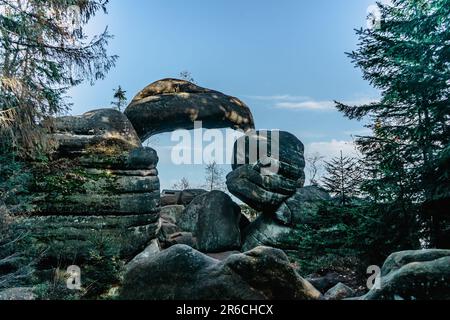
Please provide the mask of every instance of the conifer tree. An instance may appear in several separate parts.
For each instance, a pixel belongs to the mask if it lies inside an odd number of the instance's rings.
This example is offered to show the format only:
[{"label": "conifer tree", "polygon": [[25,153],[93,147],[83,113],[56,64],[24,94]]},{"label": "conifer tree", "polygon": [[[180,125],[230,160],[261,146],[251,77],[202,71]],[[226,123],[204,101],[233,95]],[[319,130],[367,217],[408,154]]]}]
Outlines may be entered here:
[{"label": "conifer tree", "polygon": [[111,36],[106,28],[103,33],[89,39],[83,27],[99,12],[106,12],[107,0],[0,0],[0,110],[4,114],[14,109],[14,132],[20,146],[24,149],[34,149],[39,139],[38,123],[45,117],[56,115],[69,109],[71,105],[65,97],[68,89],[85,81],[93,82],[104,78],[106,74],[115,64],[117,57],[108,55],[106,48]]},{"label": "conifer tree", "polygon": [[327,191],[334,195],[338,198],[341,205],[345,206],[350,204],[352,199],[359,194],[359,186],[361,182],[361,172],[358,164],[358,160],[350,157],[344,157],[342,151],[341,152],[340,157],[332,159],[331,161],[325,163],[325,169],[327,174],[323,179],[323,183]]},{"label": "conifer tree", "polygon": [[428,236],[431,246],[442,246],[439,239],[449,215],[437,213],[443,201],[447,201],[450,196],[448,185],[449,167],[441,164],[448,163],[448,148],[450,141],[450,0],[395,0],[389,5],[379,4],[382,20],[378,28],[357,30],[360,41],[358,50],[348,54],[358,68],[362,70],[364,78],[382,92],[380,102],[359,106],[349,106],[338,102],[336,107],[351,119],[360,119],[367,118],[372,122],[369,126],[374,132],[373,136],[359,137],[357,144],[370,165],[372,173],[366,184],[367,189],[376,201],[399,204],[410,222],[416,218],[411,207],[415,206],[419,208],[421,220],[428,229]]},{"label": "conifer tree", "polygon": [[123,108],[126,106],[127,100],[126,95],[126,91],[122,89],[123,88],[119,85],[120,86],[116,89],[114,89],[114,94],[113,98],[116,99],[110,103],[119,111],[122,112]]}]

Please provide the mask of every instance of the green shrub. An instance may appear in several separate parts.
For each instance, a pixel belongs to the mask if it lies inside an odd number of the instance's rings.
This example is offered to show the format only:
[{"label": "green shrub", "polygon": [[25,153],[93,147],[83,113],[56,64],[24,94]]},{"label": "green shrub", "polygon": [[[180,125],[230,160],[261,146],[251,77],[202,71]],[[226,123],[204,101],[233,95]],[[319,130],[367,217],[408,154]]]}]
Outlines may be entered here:
[{"label": "green shrub", "polygon": [[323,203],[312,219],[314,224],[297,226],[299,236],[298,243],[298,263],[303,274],[314,273],[323,273],[329,271],[334,271],[338,272],[342,269],[352,268],[358,272],[365,273],[368,266],[373,265],[381,265],[387,257],[393,252],[404,250],[420,249],[419,236],[407,236],[413,234],[408,228],[409,224],[398,217],[400,209],[396,209],[395,205],[376,205],[362,201],[358,204],[351,206],[340,206],[329,203]]}]

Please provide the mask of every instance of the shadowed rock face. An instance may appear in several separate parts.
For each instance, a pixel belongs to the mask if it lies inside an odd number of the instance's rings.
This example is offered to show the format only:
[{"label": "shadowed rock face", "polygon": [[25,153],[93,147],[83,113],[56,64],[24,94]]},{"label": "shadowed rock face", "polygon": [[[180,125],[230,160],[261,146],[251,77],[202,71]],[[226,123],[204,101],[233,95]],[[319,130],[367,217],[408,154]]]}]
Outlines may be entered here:
[{"label": "shadowed rock face", "polygon": [[181,245],[176,245],[156,255],[140,260],[127,269],[119,299],[128,300],[268,300],[315,300],[320,298],[321,294],[307,281],[297,274],[290,264],[286,255],[280,250],[264,247],[260,247],[242,254],[231,254],[222,261],[211,258],[187,246]]},{"label": "shadowed rock face", "polygon": [[[233,171],[227,177],[227,185],[228,189],[232,194],[251,207],[256,210],[271,213],[275,212],[280,205],[296,193],[297,189],[303,187],[305,180],[304,168],[305,164],[303,143],[293,135],[287,132],[282,132],[272,131],[265,133],[258,131],[250,131],[236,142],[234,148],[234,159],[232,167]],[[275,162],[277,169],[275,174],[265,174],[268,167],[266,163],[268,157],[272,158]],[[278,152],[274,152],[278,146]]]},{"label": "shadowed rock face", "polygon": [[38,270],[46,273],[56,265],[82,264],[88,266],[97,265],[98,261],[94,253],[105,244],[108,257],[116,256],[126,260],[130,259],[145,248],[149,242],[157,237],[160,224],[160,183],[156,167],[159,160],[156,151],[143,146],[130,121],[120,112],[110,109],[102,109],[88,112],[83,115],[53,119],[49,132],[49,140],[56,140],[58,148],[46,165],[35,164],[32,169],[33,179],[29,195],[33,205],[16,226],[21,234],[27,234],[20,246],[38,248],[39,253]]},{"label": "shadowed rock face", "polygon": [[232,201],[228,195],[220,191],[213,191],[195,198],[181,215],[178,224],[184,232],[191,232],[197,240],[197,249],[202,252],[213,253],[221,252],[239,249],[241,245],[241,236],[239,226],[241,211],[240,207]]},{"label": "shadowed rock face", "polygon": [[331,196],[324,190],[315,186],[309,186],[297,190],[296,194],[284,202],[278,209],[275,214],[277,220],[282,223],[287,225],[294,226],[300,224],[315,224],[314,217],[317,212],[322,201],[331,201]]},{"label": "shadowed rock face", "polygon": [[338,284],[329,290],[325,293],[324,298],[327,300],[342,300],[348,298],[354,297],[355,293],[354,290],[342,283],[338,283]]},{"label": "shadowed rock face", "polygon": [[111,109],[101,109],[88,112],[80,116],[71,116],[55,118],[50,125],[51,131],[51,136],[59,145],[58,150],[61,155],[73,157],[83,155],[90,151],[94,151],[99,154],[103,150],[114,148],[124,151],[129,151],[142,147],[141,142],[129,120],[120,112],[112,109]]},{"label": "shadowed rock face", "polygon": [[149,85],[136,96],[124,112],[133,125],[142,141],[144,141],[153,135],[173,131],[179,129],[194,130],[194,121],[203,121],[203,127],[210,129],[225,128],[240,129],[246,131],[254,128],[254,122],[253,117],[247,105],[238,99],[210,89],[203,88],[186,81],[174,79],[164,79]]},{"label": "shadowed rock face", "polygon": [[359,298],[361,300],[448,300],[450,297],[450,250],[421,250],[417,251],[407,251],[394,253],[388,258],[383,266],[381,275],[379,288],[375,287],[364,296]]}]

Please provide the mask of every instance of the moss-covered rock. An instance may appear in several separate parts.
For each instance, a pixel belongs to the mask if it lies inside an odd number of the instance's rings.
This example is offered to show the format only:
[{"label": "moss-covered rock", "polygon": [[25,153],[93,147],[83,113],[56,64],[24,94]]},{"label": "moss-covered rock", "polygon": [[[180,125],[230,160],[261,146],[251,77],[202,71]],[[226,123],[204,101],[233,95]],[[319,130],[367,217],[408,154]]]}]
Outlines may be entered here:
[{"label": "moss-covered rock", "polygon": [[108,216],[104,217],[92,216],[53,216],[25,218],[18,220],[15,227],[25,236],[21,243],[30,254],[42,257],[41,264],[49,266],[55,266],[62,262],[74,264],[78,263],[82,264],[90,261],[92,252],[100,242],[107,242],[108,246],[112,247],[118,256],[123,259],[130,259],[145,248],[148,243],[156,237],[156,233],[159,226],[159,214],[155,214],[124,216]]},{"label": "moss-covered rock", "polygon": [[101,109],[91,111],[79,116],[70,116],[53,119],[47,126],[51,127],[51,133],[50,138],[54,139],[59,146],[57,150],[60,155],[72,157],[89,154],[118,154],[124,151],[129,151],[142,146],[141,142],[132,125],[125,115],[118,111],[113,109]]}]

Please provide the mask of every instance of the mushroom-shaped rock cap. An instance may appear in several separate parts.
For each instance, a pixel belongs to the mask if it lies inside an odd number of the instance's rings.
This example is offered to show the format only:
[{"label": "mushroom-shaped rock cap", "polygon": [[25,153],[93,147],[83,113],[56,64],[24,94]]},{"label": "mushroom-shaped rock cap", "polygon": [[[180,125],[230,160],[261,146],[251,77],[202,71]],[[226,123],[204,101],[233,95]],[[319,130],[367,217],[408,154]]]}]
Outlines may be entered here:
[{"label": "mushroom-shaped rock cap", "polygon": [[203,121],[203,128],[211,129],[226,128],[239,129],[246,131],[254,128],[254,121],[249,107],[237,98],[226,95],[220,92],[200,87],[190,82],[176,79],[163,79],[149,85],[137,94],[125,111],[126,115],[133,125],[142,141],[156,134],[170,132],[179,129],[194,130],[194,121]]},{"label": "mushroom-shaped rock cap", "polygon": [[53,138],[57,141],[59,146],[58,151],[63,154],[80,155],[88,153],[103,154],[120,153],[126,151],[130,151],[142,147],[141,142],[131,123],[124,114],[116,110],[110,109],[99,109],[90,111],[80,116],[69,116],[56,118],[46,124],[50,128],[50,132]]}]

